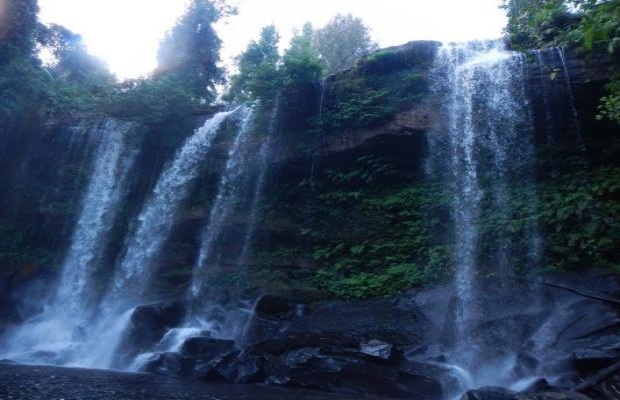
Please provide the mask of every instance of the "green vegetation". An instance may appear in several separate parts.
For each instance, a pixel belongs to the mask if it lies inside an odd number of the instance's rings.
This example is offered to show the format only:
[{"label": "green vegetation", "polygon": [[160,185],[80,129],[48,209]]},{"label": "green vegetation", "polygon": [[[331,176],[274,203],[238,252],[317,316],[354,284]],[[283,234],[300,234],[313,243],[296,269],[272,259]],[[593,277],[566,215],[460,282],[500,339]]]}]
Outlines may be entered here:
[{"label": "green vegetation", "polygon": [[[296,33],[282,55],[278,49],[280,37],[274,25],[264,27],[258,40],[250,43],[236,59],[237,69],[224,100],[243,102],[259,100],[264,110],[271,109],[280,94],[277,126],[284,149],[298,151],[300,162],[273,179],[261,202],[259,227],[271,237],[257,242],[246,281],[240,283],[232,262],[213,272],[215,282],[226,287],[244,286],[244,290],[280,293],[302,293],[309,298],[359,298],[394,295],[415,287],[444,281],[452,274],[454,241],[448,229],[451,208],[445,191],[436,183],[424,179],[418,160],[424,155],[411,147],[404,156],[390,153],[397,149],[355,148],[333,157],[320,152],[324,143],[335,144],[360,130],[379,128],[398,114],[425,100],[429,90],[428,74],[433,51],[406,47],[372,52],[377,46],[370,40],[367,27],[357,17],[338,15],[324,27],[315,30],[309,23]],[[212,24],[235,11],[221,1],[195,0],[160,45],[158,68],[147,78],[116,82],[103,63],[88,54],[79,36],[58,25],[42,26],[36,21],[36,1],[11,2],[0,23],[0,137],[15,148],[27,148],[27,137],[46,127],[109,116],[140,123],[148,134],[142,145],[147,153],[144,169],[160,166],[195,125],[194,115],[205,115],[214,110],[215,86],[224,82],[224,72],[218,65],[221,44]],[[519,270],[529,270],[528,241],[534,229],[539,229],[546,242],[541,264],[549,269],[618,268],[620,225],[620,169],[612,162],[600,160],[588,169],[558,166],[561,150],[547,148],[539,182],[508,188],[509,211],[497,209],[489,195],[484,201],[480,225],[482,270],[494,271],[492,249],[502,237],[511,243],[511,263]],[[66,230],[79,205],[76,193],[83,187],[88,171],[74,160],[63,160],[61,171],[27,171],[40,177],[31,184],[13,182],[15,199],[2,198],[0,265],[10,266],[10,271],[35,269],[35,265],[58,265],[53,248],[62,248],[62,242],[40,247],[39,224],[47,218],[43,232]],[[589,58],[617,59],[620,45],[618,1],[511,0],[506,2],[513,46],[520,49],[558,45],[578,47]],[[208,161],[209,170],[186,203],[194,225],[211,205],[227,143],[236,125],[225,126],[214,145],[216,154]],[[178,296],[185,290],[192,266],[191,246],[180,239],[166,255],[165,284],[156,291]],[[618,78],[607,85],[608,95],[602,98],[598,117],[619,121],[620,85]],[[140,178],[130,203],[122,212],[126,222],[139,206],[159,170],[155,167]],[[233,235],[247,222],[250,199],[244,198],[236,208]],[[8,177],[20,159],[10,154],[3,161],[2,177]],[[37,46],[47,49],[54,60],[45,66],[35,55]],[[60,176],[56,194],[44,193],[46,178]],[[272,124],[265,111],[256,118],[262,136]],[[121,243],[127,226],[118,226],[114,241]],[[617,154],[617,143],[605,144],[610,154]],[[308,158],[315,157],[310,180]],[[484,183],[492,194],[493,182]]]},{"label": "green vegetation", "polygon": [[344,15],[338,14],[331,19],[325,26],[319,29],[314,32],[313,41],[313,46],[316,50],[325,66],[326,72],[329,75],[354,66],[357,61],[364,56],[376,50],[378,46],[371,38],[369,29],[360,18],[355,17],[350,14]]},{"label": "green vegetation", "polygon": [[[292,181],[274,190],[266,201],[263,222],[265,228],[282,238],[273,249],[269,242],[258,248],[257,264],[277,275],[278,289],[267,284],[262,289],[308,291],[319,297],[363,298],[398,294],[417,286],[442,282],[452,276],[454,242],[447,227],[450,222],[449,195],[437,184],[415,178],[411,171],[402,170],[395,159],[368,154],[340,168],[321,169],[313,186],[304,181],[297,185]],[[542,178],[540,182],[508,188],[509,206],[498,210],[489,195],[484,200],[479,228],[481,236],[480,273],[497,273],[495,251],[500,240],[507,242],[511,266],[521,273],[543,273],[547,270],[580,270],[592,268],[618,268],[620,225],[620,168],[603,165],[579,172],[560,169]],[[541,235],[543,247],[537,256],[531,246],[536,234]],[[487,182],[487,193],[493,193],[493,182]],[[301,279],[290,272],[305,273]]]},{"label": "green vegetation", "polygon": [[194,97],[209,102],[215,99],[215,85],[223,82],[223,71],[217,65],[220,60],[219,54],[222,43],[212,25],[223,17],[235,11],[224,2],[217,0],[193,0],[186,12],[177,22],[161,43],[158,54],[158,65],[155,75],[168,77],[190,93]]},{"label": "green vegetation", "polygon": [[232,76],[230,86],[225,98],[232,101],[243,101],[260,99],[263,104],[270,104],[276,94],[286,91],[290,94],[316,85],[322,77],[352,67],[359,58],[375,50],[377,46],[370,38],[368,28],[361,20],[350,15],[337,15],[322,28],[315,30],[309,22],[305,23],[301,30],[295,30],[288,47],[281,57],[278,52],[279,34],[273,24],[262,29],[260,39],[249,44],[244,52],[236,57],[236,61],[238,72]]},{"label": "green vegetation", "polygon": [[[5,39],[0,47],[0,86],[0,116],[13,120],[19,120],[22,113],[48,119],[55,116],[64,119],[90,115],[108,115],[123,119],[131,119],[150,124],[176,118],[187,118],[210,103],[215,97],[215,85],[223,81],[223,72],[217,65],[219,59],[220,41],[212,27],[213,23],[233,11],[223,3],[204,0],[194,0],[185,14],[162,42],[159,53],[159,65],[152,77],[117,83],[102,62],[88,54],[80,36],[59,25],[45,26],[36,22],[36,2],[11,2],[11,11],[3,17],[8,20],[0,33]],[[51,65],[42,65],[35,52],[37,46],[46,50],[53,58]]]},{"label": "green vegetation", "polygon": [[240,101],[254,100],[258,98],[262,98],[267,101],[273,99],[275,93],[281,85],[281,78],[278,64],[280,57],[278,51],[279,35],[274,25],[270,25],[263,28],[261,32],[261,36],[258,42],[254,41],[250,42],[245,51],[236,58],[236,62],[239,72],[231,78],[231,82],[227,97],[228,99]]},{"label": "green vegetation", "polygon": [[584,55],[594,58],[599,58],[604,55],[610,60],[610,64],[614,69],[615,77],[607,87],[608,94],[601,99],[600,116],[620,123],[620,80],[617,60],[620,53],[620,2],[613,0],[505,0],[504,4],[509,20],[507,28],[513,47],[522,50],[559,46],[566,46],[579,49]]},{"label": "green vegetation", "polygon": [[616,122],[616,123],[620,124],[620,78],[617,77],[605,86],[608,94],[600,99],[599,112],[597,119],[601,119],[606,118]]},{"label": "green vegetation", "polygon": [[289,47],[284,53],[283,58],[285,77],[284,81],[286,85],[315,85],[322,76],[323,67],[321,62],[319,53],[312,47],[312,38],[313,32],[310,24],[306,24],[301,33],[297,32],[292,39]]}]

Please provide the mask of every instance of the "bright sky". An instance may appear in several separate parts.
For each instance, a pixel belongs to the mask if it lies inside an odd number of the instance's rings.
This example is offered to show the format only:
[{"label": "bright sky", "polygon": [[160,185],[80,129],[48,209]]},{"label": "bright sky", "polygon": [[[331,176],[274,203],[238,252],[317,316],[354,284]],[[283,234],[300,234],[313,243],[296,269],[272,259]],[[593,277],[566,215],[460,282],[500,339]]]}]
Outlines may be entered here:
[{"label": "bright sky", "polygon": [[[244,49],[249,41],[257,39],[263,26],[274,23],[280,32],[283,44],[287,44],[293,28],[302,26],[305,21],[309,21],[317,28],[322,26],[337,13],[349,13],[361,18],[371,29],[372,38],[382,47],[403,44],[411,40],[432,39],[442,41],[460,41],[495,38],[500,37],[506,22],[503,10],[499,9],[500,0],[233,0],[238,6],[239,14],[218,25],[218,31],[224,43],[222,57],[226,63]],[[121,79],[147,74],[156,66],[156,54],[159,41],[183,12],[187,0],[38,0],[41,8],[40,18],[43,22],[60,24],[81,35],[92,54],[106,61],[111,70]]]}]

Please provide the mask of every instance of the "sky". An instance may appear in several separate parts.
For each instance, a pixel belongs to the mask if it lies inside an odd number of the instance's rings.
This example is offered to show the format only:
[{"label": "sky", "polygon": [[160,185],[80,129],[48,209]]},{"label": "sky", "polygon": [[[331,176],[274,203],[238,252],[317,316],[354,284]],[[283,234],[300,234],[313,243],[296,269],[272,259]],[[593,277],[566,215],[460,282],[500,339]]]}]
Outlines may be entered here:
[{"label": "sky", "polygon": [[[281,34],[283,47],[290,41],[292,29],[301,27],[306,21],[310,21],[316,29],[324,25],[335,15],[349,13],[361,18],[371,29],[371,36],[382,47],[400,45],[412,40],[466,41],[476,39],[491,39],[500,37],[506,22],[504,11],[499,8],[501,0],[230,0],[238,7],[239,13],[219,23],[216,28],[223,42],[222,57],[226,64],[231,64],[233,57],[245,49],[249,41],[258,39],[262,27],[274,23]],[[90,53],[104,60],[119,79],[131,78],[147,74],[155,68],[158,44],[167,30],[172,27],[185,8],[187,0],[39,0],[41,21],[45,23],[57,23],[81,35]]]}]

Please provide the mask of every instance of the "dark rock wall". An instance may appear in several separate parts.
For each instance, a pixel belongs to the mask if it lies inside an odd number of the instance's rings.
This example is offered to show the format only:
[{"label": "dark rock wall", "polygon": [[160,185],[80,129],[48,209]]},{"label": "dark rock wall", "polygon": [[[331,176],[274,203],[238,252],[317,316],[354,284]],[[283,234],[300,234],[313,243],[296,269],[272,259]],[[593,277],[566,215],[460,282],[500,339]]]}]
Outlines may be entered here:
[{"label": "dark rock wall", "polygon": [[[273,137],[272,155],[261,196],[253,250],[241,266],[238,243],[250,220],[251,197],[241,199],[218,241],[218,261],[213,270],[215,287],[234,286],[237,294],[275,293],[307,300],[330,298],[361,298],[399,293],[420,285],[443,281],[449,274],[451,240],[448,201],[436,183],[426,179],[427,134],[438,118],[428,101],[430,69],[438,42],[413,42],[403,46],[381,50],[359,61],[355,68],[326,78],[320,84],[283,91]],[[569,51],[563,53],[564,63],[556,49],[526,55],[527,90],[535,128],[538,184],[541,201],[540,223],[548,245],[543,266],[569,268],[612,267],[617,256],[618,210],[618,144],[617,125],[595,119],[598,98],[602,97],[608,66],[593,61],[585,62]],[[91,148],[69,144],[78,122],[48,124],[34,119],[3,124],[0,230],[3,239],[0,254],[0,276],[13,291],[38,277],[52,285],[75,221],[81,195],[88,178]],[[170,299],[183,293],[190,278],[201,230],[204,226],[236,125],[232,122],[220,132],[201,174],[164,250],[154,296]],[[197,119],[136,128],[141,148],[130,183],[128,202],[124,204],[108,250],[111,268],[135,217],[166,164],[185,139],[203,120]],[[270,131],[270,108],[260,113],[254,128],[258,147]],[[564,202],[566,195],[576,192],[581,197]],[[557,209],[567,208],[561,216]]]}]

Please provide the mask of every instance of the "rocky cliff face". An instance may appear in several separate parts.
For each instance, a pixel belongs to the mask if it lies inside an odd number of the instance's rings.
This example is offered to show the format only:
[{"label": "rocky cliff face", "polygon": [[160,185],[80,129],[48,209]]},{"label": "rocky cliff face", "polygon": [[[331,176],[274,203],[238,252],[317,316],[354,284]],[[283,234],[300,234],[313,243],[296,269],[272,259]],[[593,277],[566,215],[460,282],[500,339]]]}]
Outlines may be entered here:
[{"label": "rocky cliff face", "polygon": [[[259,212],[252,252],[240,265],[236,241],[252,219],[249,199],[244,199],[235,209],[234,217],[226,223],[219,239],[220,263],[214,270],[217,282],[230,282],[242,269],[245,275],[240,293],[273,292],[308,299],[331,297],[364,297],[396,293],[416,285],[440,281],[451,273],[447,266],[452,240],[444,228],[449,218],[448,205],[436,183],[428,180],[426,172],[428,140],[438,120],[437,106],[430,97],[429,74],[439,42],[413,42],[379,51],[359,61],[356,67],[324,79],[320,85],[283,92],[275,124],[268,109],[258,116],[255,129],[263,139],[270,127],[276,131],[264,185],[258,204]],[[42,129],[18,125],[10,129],[24,133],[4,148],[12,156],[3,158],[3,234],[6,238],[2,272],[4,281],[15,290],[36,276],[53,282],[77,214],[89,167],[89,147],[85,144],[89,123],[65,123]],[[615,177],[617,139],[612,124],[595,120],[597,100],[607,77],[605,65],[584,62],[571,52],[551,48],[524,55],[527,91],[536,132],[538,163],[544,213],[563,205],[553,201],[555,195],[569,189],[568,177],[576,173],[590,185],[583,197],[595,202],[599,196],[609,203],[593,213],[604,218],[618,195],[607,183]],[[219,134],[177,222],[162,254],[162,279],[155,296],[174,297],[184,292],[196,254],[200,231],[204,226],[231,143],[231,125]],[[132,221],[166,163],[193,128],[169,121],[156,126],[136,127],[135,140],[142,142],[128,197],[109,249],[109,262],[112,266]],[[582,267],[588,263],[609,267],[615,247],[606,242],[598,245],[577,232],[594,219],[572,214],[544,222],[554,246],[546,255],[549,266]],[[606,241],[614,232],[610,225],[591,228]],[[565,207],[591,207],[572,203]]]},{"label": "rocky cliff face", "polygon": [[[320,85],[287,89],[271,109],[259,108],[247,132],[239,118],[224,119],[183,198],[153,267],[152,282],[142,300],[172,300],[164,305],[137,307],[120,347],[119,362],[129,363],[137,354],[156,348],[168,330],[182,323],[182,315],[196,313],[178,299],[185,299],[209,224],[219,221],[206,271],[211,322],[236,341],[199,336],[186,341],[179,352],[164,352],[149,359],[144,368],[154,372],[236,382],[258,382],[396,397],[436,398],[457,393],[469,377],[447,364],[459,334],[453,323],[458,301],[446,283],[453,275],[454,236],[450,228],[454,206],[441,183],[429,173],[430,144],[445,124],[431,86],[433,65],[440,43],[414,42],[379,51],[359,61],[355,67],[324,79]],[[549,49],[527,53],[521,59],[527,100],[522,113],[531,117],[535,157],[507,154],[534,174],[526,179],[516,170],[514,187],[508,187],[510,215],[481,204],[480,233],[480,300],[490,311],[472,323],[471,329],[498,351],[488,359],[492,370],[509,358],[513,363],[502,379],[516,380],[553,374],[555,383],[540,381],[525,395],[490,388],[468,394],[469,398],[544,398],[535,393],[578,388],[595,396],[608,389],[608,375],[584,389],[578,381],[617,364],[617,269],[620,178],[617,127],[594,117],[606,78],[606,65],[582,61],[572,52]],[[56,282],[81,207],[103,121],[65,121],[47,126],[38,122],[5,125],[1,176],[7,187],[2,192],[0,222],[3,246],[0,261],[0,326],[19,323],[21,318],[36,315]],[[95,278],[103,292],[138,223],[140,211],[183,142],[205,118],[185,122],[167,121],[127,130],[138,150],[122,206],[101,251],[102,272]],[[492,250],[501,237],[520,238],[519,233],[536,224],[544,243],[538,256],[543,270],[579,270],[545,284],[509,277],[497,278]],[[241,130],[252,135],[242,150],[243,163],[231,163]],[[526,255],[514,252],[515,273],[527,272]],[[226,199],[226,213],[213,207]],[[338,297],[349,301],[326,303]],[[208,311],[203,301],[198,312]]]}]

